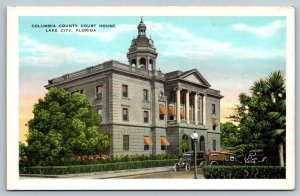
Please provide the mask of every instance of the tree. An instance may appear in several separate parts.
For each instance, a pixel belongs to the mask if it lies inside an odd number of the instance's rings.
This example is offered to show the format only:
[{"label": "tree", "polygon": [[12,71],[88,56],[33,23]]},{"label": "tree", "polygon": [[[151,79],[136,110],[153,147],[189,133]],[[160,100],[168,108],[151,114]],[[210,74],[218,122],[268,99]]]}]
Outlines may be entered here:
[{"label": "tree", "polygon": [[19,142],[19,158],[24,159],[27,153],[26,150],[27,152],[26,145],[20,141]]},{"label": "tree", "polygon": [[183,152],[187,151],[189,148],[189,144],[188,139],[182,139],[180,143],[180,148],[182,151]]},{"label": "tree", "polygon": [[106,133],[98,131],[99,119],[99,115],[93,111],[91,106],[85,95],[78,93],[71,94],[71,93],[59,88],[54,87],[49,90],[44,99],[39,99],[37,104],[34,105],[34,118],[28,122],[29,132],[27,142],[28,143],[27,152],[28,160],[37,165],[55,164],[56,161],[63,160],[82,154],[101,154],[107,152],[109,145],[109,139]]},{"label": "tree", "polygon": [[236,146],[238,144],[239,140],[238,129],[236,125],[231,122],[227,122],[225,123],[221,123],[220,130],[221,128],[221,146],[226,147],[224,148],[229,147]]},{"label": "tree", "polygon": [[285,101],[286,97],[285,86],[285,81],[283,73],[279,71],[275,71],[265,79],[260,79],[254,82],[250,89],[252,94],[249,96],[242,92],[239,97],[240,104],[236,106],[234,115],[230,117],[230,118],[239,123],[239,130],[238,134],[240,138],[240,142],[234,147],[236,151],[245,153],[250,150],[256,148],[262,148],[267,150],[274,149],[274,145],[279,145],[279,150],[278,152],[280,161],[280,165],[283,165],[283,149],[285,138],[285,122],[286,110]]}]

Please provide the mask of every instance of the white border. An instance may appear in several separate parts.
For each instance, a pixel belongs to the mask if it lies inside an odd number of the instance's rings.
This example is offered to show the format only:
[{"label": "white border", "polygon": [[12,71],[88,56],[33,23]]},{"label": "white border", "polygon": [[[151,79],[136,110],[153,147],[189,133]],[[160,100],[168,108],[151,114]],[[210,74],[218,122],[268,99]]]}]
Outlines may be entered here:
[{"label": "white border", "polygon": [[[160,7],[155,6],[115,7],[78,7],[37,6],[33,7],[8,7],[7,10],[7,189],[12,190],[221,190],[290,190],[295,188],[295,11],[293,7],[189,7],[168,6]],[[125,16],[131,16],[225,16],[286,16],[286,35],[287,65],[286,69],[287,91],[287,130],[286,141],[287,139],[286,152],[287,159],[286,166],[286,179],[270,179],[208,180],[202,179],[196,180],[188,180],[172,179],[168,180],[156,179],[123,180],[117,179],[88,180],[68,179],[44,179],[40,180],[34,179],[19,179],[18,162],[18,116],[19,112],[18,107],[19,91],[18,93],[19,77],[18,40],[18,16]]]}]

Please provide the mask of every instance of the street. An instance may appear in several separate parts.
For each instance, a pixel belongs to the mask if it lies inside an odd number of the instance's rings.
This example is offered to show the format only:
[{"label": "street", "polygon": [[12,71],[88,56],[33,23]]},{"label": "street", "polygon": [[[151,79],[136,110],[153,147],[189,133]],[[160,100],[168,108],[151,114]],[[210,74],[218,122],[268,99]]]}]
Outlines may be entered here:
[{"label": "street", "polygon": [[[193,170],[189,171],[181,170],[183,171],[174,172],[176,171],[173,170],[169,171],[159,172],[147,174],[136,175],[121,177],[121,179],[193,179],[194,177],[194,172]],[[197,176],[199,180],[204,178],[203,174],[199,174],[199,172]]]},{"label": "street", "polygon": [[[64,175],[42,176],[37,175],[35,176],[31,175],[25,176],[20,176],[20,179],[39,179],[54,178],[87,179],[107,179],[111,178],[118,179],[193,179],[194,177],[194,172],[193,170],[189,171],[186,171],[183,169],[179,171],[175,172],[172,167],[168,166],[167,167],[149,168],[138,169],[132,170],[128,170],[112,171],[93,173],[86,173],[76,174]],[[202,180],[204,177],[202,173],[198,169],[198,173],[197,177]]]}]

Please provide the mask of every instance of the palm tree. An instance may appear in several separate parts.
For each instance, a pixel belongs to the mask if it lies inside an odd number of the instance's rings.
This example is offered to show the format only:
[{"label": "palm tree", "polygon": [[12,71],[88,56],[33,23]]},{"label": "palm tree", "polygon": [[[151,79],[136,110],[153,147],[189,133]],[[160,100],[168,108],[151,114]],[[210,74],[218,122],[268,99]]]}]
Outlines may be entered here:
[{"label": "palm tree", "polygon": [[268,117],[272,123],[272,130],[270,134],[271,138],[276,141],[274,143],[278,145],[278,149],[280,166],[284,166],[284,151],[286,132],[286,98],[285,83],[285,79],[283,73],[280,71],[275,71],[267,78],[266,83],[268,88],[268,92],[270,93],[269,111],[267,114]]}]

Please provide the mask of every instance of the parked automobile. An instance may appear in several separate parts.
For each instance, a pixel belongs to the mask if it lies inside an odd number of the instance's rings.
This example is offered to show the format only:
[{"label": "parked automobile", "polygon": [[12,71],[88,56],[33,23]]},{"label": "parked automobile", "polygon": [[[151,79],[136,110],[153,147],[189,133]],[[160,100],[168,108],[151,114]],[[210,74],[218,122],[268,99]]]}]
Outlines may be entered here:
[{"label": "parked automobile", "polygon": [[[183,153],[182,153],[178,161],[174,166],[174,170],[177,171],[181,170],[183,168],[188,171],[191,169],[191,165],[193,167],[195,163],[195,156],[194,151],[188,151]],[[201,151],[197,152],[197,165],[200,165],[201,162],[206,161],[206,156],[204,151]]]},{"label": "parked automobile", "polygon": [[261,149],[256,149],[249,151],[249,152],[247,156],[246,156],[244,160],[246,164],[250,164],[267,163],[268,161],[268,157],[266,156],[265,155],[264,151]]},{"label": "parked automobile", "polygon": [[208,153],[208,155],[207,160],[200,163],[200,167],[203,167],[205,165],[237,165],[241,164],[237,159],[237,158],[236,154],[228,152],[220,151],[212,151]]}]

